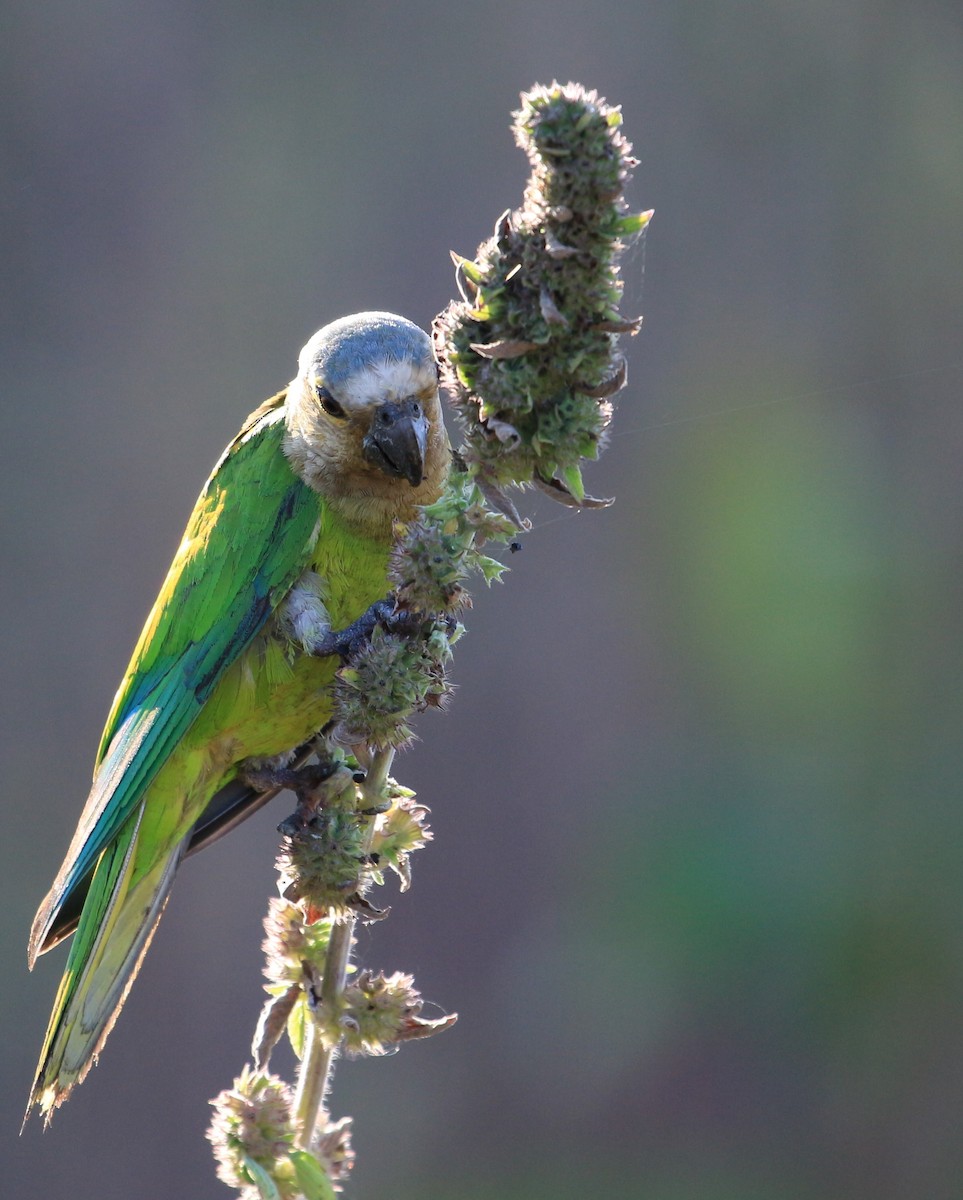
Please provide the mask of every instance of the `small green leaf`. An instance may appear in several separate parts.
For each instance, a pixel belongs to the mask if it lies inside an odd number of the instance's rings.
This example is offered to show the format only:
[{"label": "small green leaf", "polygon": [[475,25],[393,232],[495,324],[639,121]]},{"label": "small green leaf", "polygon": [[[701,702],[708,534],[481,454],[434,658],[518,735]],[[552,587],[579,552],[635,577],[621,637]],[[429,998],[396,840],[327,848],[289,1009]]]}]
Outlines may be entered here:
[{"label": "small green leaf", "polygon": [[494,581],[499,580],[501,576],[507,569],[506,565],[493,558],[479,554],[477,561],[478,568],[482,574],[486,584],[490,584]]},{"label": "small green leaf", "polygon": [[304,1196],[304,1200],[336,1200],[336,1193],[332,1183],[315,1157],[304,1150],[293,1150],[288,1154],[294,1168],[298,1184]]},{"label": "small green leaf", "polygon": [[267,1001],[263,1009],[256,1028],[252,1050],[258,1069],[263,1071],[267,1069],[271,1053],[284,1031],[293,1007],[301,993],[301,983],[294,983]]},{"label": "small green leaf", "polygon": [[620,233],[627,234],[633,234],[639,232],[647,226],[653,216],[654,210],[649,210],[641,213],[628,215],[621,218],[617,223],[617,227]]},{"label": "small green leaf", "polygon": [[306,999],[303,994],[300,999],[293,1007],[287,1021],[287,1035],[293,1050],[300,1061],[303,1057],[306,1031],[307,1012]]},{"label": "small green leaf", "polygon": [[485,278],[485,274],[481,268],[474,262],[451,251],[452,258],[470,281],[476,284],[481,284]]},{"label": "small green leaf", "polygon": [[579,467],[576,465],[563,469],[560,473],[561,479],[571,494],[580,502],[584,499],[585,494],[584,485]]},{"label": "small green leaf", "polygon": [[280,1194],[276,1184],[265,1168],[259,1163],[248,1155],[244,1155],[243,1159],[244,1167],[251,1180],[257,1188],[262,1200],[280,1200]]}]

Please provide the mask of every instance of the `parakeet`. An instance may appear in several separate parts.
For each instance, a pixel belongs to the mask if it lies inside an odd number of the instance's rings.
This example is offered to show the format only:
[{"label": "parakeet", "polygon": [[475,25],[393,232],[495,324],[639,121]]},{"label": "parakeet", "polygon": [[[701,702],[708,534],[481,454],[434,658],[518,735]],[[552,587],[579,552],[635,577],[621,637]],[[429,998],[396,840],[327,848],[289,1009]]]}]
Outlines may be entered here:
[{"label": "parakeet", "polygon": [[439,401],[437,371],[427,334],[403,317],[373,311],[337,320],[315,334],[300,353],[297,377],[251,415],[220,459],[203,490],[113,703],[96,758],[93,786],[62,866],[34,921],[29,944],[29,964],[76,929],[48,1028],[30,1100],[48,1116],[83,1078],[103,1046],[160,918],[179,861],[209,830],[233,824],[231,792],[248,764],[280,757],[311,737],[330,717],[337,658],[310,653],[326,635],[348,626],[388,593],[387,571],[393,526],[440,496],[451,457]]}]

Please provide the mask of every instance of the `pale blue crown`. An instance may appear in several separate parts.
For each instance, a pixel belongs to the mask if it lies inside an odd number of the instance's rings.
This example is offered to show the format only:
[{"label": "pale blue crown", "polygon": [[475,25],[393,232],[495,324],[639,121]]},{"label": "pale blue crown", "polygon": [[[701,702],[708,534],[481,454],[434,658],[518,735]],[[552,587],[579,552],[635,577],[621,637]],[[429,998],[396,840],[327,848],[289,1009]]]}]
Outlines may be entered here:
[{"label": "pale blue crown", "polygon": [[405,318],[385,312],[365,312],[333,321],[318,332],[305,349],[310,352],[312,362],[319,375],[330,388],[339,389],[375,362],[408,362],[425,371],[433,371],[433,360],[430,340],[423,330]]}]

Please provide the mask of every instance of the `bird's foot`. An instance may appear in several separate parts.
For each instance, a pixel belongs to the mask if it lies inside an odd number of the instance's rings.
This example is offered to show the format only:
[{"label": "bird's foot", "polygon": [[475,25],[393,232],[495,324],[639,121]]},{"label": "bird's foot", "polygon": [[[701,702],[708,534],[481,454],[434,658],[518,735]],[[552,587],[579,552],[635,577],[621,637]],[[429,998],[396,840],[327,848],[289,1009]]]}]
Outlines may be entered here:
[{"label": "bird's foot", "polygon": [[267,766],[247,767],[241,774],[242,781],[250,787],[257,791],[281,790],[286,789],[294,791],[299,796],[312,791],[331,776],[337,768],[337,764],[333,762],[321,762],[296,768]]},{"label": "bird's foot", "polygon": [[348,659],[370,640],[375,628],[379,625],[387,631],[403,633],[409,630],[422,619],[404,610],[395,609],[395,596],[391,595],[373,604],[356,620],[342,630],[328,633],[311,647],[311,653],[316,656],[338,655],[342,660]]},{"label": "bird's foot", "polygon": [[303,830],[316,813],[321,803],[320,787],[338,770],[338,764],[330,760],[323,760],[317,763],[305,765],[297,768],[268,766],[248,767],[243,773],[243,782],[258,791],[266,791],[287,789],[294,792],[298,801],[296,810],[277,827],[284,836],[292,837]]}]

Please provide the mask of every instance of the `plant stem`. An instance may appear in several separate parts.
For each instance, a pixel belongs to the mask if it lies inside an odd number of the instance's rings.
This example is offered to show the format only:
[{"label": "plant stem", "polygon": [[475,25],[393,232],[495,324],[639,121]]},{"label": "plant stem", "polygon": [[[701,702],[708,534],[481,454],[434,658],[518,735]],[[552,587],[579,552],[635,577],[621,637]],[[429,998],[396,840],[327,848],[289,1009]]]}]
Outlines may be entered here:
[{"label": "plant stem", "polygon": [[[299,1149],[309,1150],[328,1089],[337,1047],[325,1045],[316,1022],[309,1020],[305,1033],[304,1053],[299,1072],[294,1104],[296,1132],[295,1143]],[[357,917],[352,915],[333,926],[325,959],[320,998],[321,1005],[329,1011],[337,1012],[344,990]],[[361,790],[364,798],[359,808],[376,807],[381,803],[394,756],[394,749],[389,748],[373,753]],[[364,846],[367,851],[374,833],[375,821],[372,817],[368,822]]]}]

